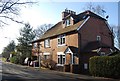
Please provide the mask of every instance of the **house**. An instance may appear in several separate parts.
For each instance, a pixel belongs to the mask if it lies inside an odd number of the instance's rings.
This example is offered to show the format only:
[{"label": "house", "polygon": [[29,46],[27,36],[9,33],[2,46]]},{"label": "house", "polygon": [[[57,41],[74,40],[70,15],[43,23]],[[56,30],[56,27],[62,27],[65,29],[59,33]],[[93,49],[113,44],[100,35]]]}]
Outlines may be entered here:
[{"label": "house", "polygon": [[62,20],[56,24],[46,32],[44,34],[41,38],[32,42],[33,47],[32,52],[33,57],[38,57],[46,59],[51,58],[57,65],[58,66],[63,66],[66,64],[73,64],[80,65],[81,69],[86,70],[88,70],[88,66],[89,58],[93,56],[97,56],[110,55],[116,51],[116,50],[114,47],[114,39],[112,31],[109,29],[109,25],[107,22],[107,20],[96,14],[88,10],[83,12],[79,14],[76,14],[76,12],[70,10],[64,9],[66,10],[62,12]]}]

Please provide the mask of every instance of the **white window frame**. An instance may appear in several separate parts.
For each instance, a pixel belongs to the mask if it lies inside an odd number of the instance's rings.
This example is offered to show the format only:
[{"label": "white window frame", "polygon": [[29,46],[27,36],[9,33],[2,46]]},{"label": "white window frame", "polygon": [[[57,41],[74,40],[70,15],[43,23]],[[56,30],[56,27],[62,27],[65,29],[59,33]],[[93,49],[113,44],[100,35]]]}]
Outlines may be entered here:
[{"label": "white window frame", "polygon": [[48,38],[49,39],[45,39],[44,42],[44,46],[45,48],[50,47],[50,39]]},{"label": "white window frame", "polygon": [[101,41],[101,36],[98,35],[97,37],[97,41]]},{"label": "white window frame", "polygon": [[66,37],[65,36],[67,35],[62,35],[58,36],[57,42],[58,40],[57,44],[58,42],[58,46],[65,46],[66,41]]},{"label": "white window frame", "polygon": [[37,43],[33,43],[33,48],[37,48]]},{"label": "white window frame", "polygon": [[65,26],[70,26],[71,22],[70,24],[70,19],[66,19],[65,22]]},{"label": "white window frame", "polygon": [[[47,59],[49,59],[50,55],[50,53],[45,53],[47,52],[43,53],[45,61]],[[48,55],[48,58],[45,58],[45,55],[47,57]]]},{"label": "white window frame", "polygon": [[[64,65],[66,61],[66,57],[64,53],[62,52],[57,52],[57,62],[58,64],[56,65],[59,66],[63,66]],[[61,57],[59,56],[62,56],[62,62],[61,61]],[[58,62],[60,62],[62,63],[58,63]],[[64,62],[63,60],[64,58]]]}]

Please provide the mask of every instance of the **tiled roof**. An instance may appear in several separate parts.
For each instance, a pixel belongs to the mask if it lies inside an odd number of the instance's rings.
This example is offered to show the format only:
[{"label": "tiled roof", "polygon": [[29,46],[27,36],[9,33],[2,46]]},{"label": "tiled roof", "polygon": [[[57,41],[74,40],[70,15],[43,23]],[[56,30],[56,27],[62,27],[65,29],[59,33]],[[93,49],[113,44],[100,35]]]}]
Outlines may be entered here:
[{"label": "tiled roof", "polygon": [[85,21],[83,20],[81,21],[80,21],[77,23],[73,25],[63,28],[62,23],[62,21],[57,23],[57,24],[46,32],[40,39],[40,40],[51,37],[55,36],[69,32],[76,30],[77,30],[77,28]]},{"label": "tiled roof", "polygon": [[[40,39],[33,41],[34,42],[38,41],[51,37],[66,33],[76,30],[77,30],[77,28],[81,26],[81,25],[85,20],[88,16],[96,17],[96,18],[100,19],[105,20],[105,19],[101,17],[98,15],[97,15],[94,13],[88,10],[89,11],[86,11],[77,15],[73,15],[71,14],[64,18],[70,17],[69,16],[73,18],[74,19],[74,23],[76,24],[63,28],[63,22],[61,21],[59,22],[46,32]],[[63,20],[64,22],[64,19]]]}]

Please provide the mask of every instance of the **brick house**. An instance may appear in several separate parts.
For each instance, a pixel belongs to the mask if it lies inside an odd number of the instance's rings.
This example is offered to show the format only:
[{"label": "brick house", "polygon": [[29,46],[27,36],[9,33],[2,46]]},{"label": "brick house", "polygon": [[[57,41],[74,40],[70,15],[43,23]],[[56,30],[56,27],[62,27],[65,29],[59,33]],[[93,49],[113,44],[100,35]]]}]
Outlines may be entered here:
[{"label": "brick house", "polygon": [[103,18],[88,10],[79,14],[76,14],[76,12],[69,10],[65,9],[64,13],[63,11],[62,14],[62,21],[61,21],[56,24],[50,29],[46,32],[44,34],[41,38],[32,42],[33,47],[32,51],[32,55],[35,57],[38,57],[39,55],[45,59],[47,59],[51,57],[54,62],[57,63],[57,66],[63,66],[66,64],[76,64],[81,65],[81,69],[86,70],[88,69],[88,66],[89,58],[93,56],[111,55],[112,53],[116,51],[114,47],[113,36],[106,19]]}]

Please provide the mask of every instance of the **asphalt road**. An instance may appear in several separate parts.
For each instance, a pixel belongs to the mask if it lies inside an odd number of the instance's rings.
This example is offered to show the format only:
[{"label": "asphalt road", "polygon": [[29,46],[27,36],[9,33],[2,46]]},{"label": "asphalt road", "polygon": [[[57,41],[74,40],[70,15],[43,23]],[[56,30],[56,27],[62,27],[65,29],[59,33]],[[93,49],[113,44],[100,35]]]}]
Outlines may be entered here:
[{"label": "asphalt road", "polygon": [[51,70],[41,69],[30,68],[32,67],[18,65],[6,62],[1,62],[0,60],[0,65],[1,63],[0,67],[1,65],[3,66],[1,67],[0,68],[0,73],[1,73],[0,75],[2,75],[2,81],[118,81],[120,80],[116,80],[104,78],[97,78],[90,76],[75,74],[64,72],[55,71]]},{"label": "asphalt road", "polygon": [[48,70],[42,69],[36,69],[25,66],[18,65],[10,63],[7,63],[3,62],[2,65],[2,80],[12,80],[10,81],[16,80],[16,81],[20,80],[24,81],[22,80],[41,80],[39,81],[44,80],[58,80],[56,81],[61,80],[77,80],[77,79],[71,76],[69,76],[69,73],[67,77],[64,73],[55,71]]}]

